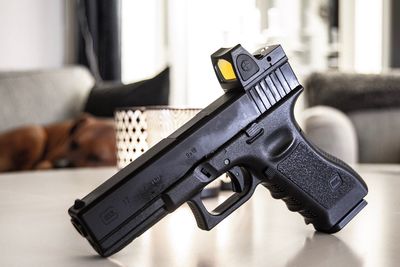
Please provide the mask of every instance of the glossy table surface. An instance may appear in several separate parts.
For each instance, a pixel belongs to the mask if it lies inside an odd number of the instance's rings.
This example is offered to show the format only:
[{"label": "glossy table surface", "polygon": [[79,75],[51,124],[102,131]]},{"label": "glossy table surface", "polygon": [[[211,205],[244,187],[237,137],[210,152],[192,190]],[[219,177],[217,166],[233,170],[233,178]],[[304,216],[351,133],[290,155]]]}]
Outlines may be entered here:
[{"label": "glossy table surface", "polygon": [[387,266],[400,266],[400,166],[380,165],[362,165],[356,167],[369,186],[369,193],[366,199],[370,204],[341,231],[334,235],[317,234],[310,225],[305,225],[301,216],[296,213],[289,212],[283,202],[272,199],[268,191],[261,186],[257,189],[252,199],[210,232],[202,231],[198,229],[189,208],[185,205],[159,223],[117,254],[107,259],[97,256],[85,239],[81,238],[70,223],[67,210],[75,198],[82,197],[117,171],[109,168],[49,171],[0,174],[0,266],[181,266],[209,267],[214,266]]}]

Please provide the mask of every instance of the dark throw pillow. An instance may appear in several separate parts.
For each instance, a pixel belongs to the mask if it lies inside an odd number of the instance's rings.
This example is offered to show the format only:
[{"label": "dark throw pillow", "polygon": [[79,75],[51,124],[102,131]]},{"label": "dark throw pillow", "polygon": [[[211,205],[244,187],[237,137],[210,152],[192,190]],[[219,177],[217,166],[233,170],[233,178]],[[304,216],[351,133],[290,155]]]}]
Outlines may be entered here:
[{"label": "dark throw pillow", "polygon": [[142,106],[164,105],[168,105],[169,91],[169,68],[167,68],[151,79],[124,85],[119,83],[104,83],[93,88],[90,93],[87,100],[84,111],[93,115],[103,117],[112,117],[114,113],[115,109],[123,107]]},{"label": "dark throw pillow", "polygon": [[307,102],[309,106],[323,105],[333,107],[347,113],[355,111],[377,109],[397,108],[400,107],[400,73],[393,70],[392,72],[379,74],[368,74],[348,73],[336,72],[314,73],[309,76],[305,85],[305,94]]}]

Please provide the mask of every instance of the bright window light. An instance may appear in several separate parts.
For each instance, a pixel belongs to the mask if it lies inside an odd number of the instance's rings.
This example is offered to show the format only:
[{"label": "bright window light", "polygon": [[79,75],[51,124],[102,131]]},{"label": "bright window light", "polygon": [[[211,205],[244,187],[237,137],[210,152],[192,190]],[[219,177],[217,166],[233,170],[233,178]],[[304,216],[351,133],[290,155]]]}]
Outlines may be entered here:
[{"label": "bright window light", "polygon": [[382,42],[383,36],[382,27],[383,1],[379,0],[356,0],[355,13],[355,30],[354,51],[355,55],[354,60],[354,67],[356,72],[371,73],[379,73],[382,69]]},{"label": "bright window light", "polygon": [[166,62],[165,47],[164,1],[160,0],[149,1],[129,0],[122,0],[122,28],[121,32],[122,36],[122,81],[125,83],[146,79],[154,75],[164,67]]}]

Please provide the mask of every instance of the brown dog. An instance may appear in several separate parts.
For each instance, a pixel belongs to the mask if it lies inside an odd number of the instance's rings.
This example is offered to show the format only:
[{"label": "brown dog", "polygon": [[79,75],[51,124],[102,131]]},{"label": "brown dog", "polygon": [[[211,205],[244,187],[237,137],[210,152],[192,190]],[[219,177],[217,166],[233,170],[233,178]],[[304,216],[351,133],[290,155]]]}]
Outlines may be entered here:
[{"label": "brown dog", "polygon": [[37,125],[24,127],[0,134],[0,171],[9,171],[39,169],[47,169],[61,167],[109,166],[116,166],[116,142],[113,122],[109,120],[97,119],[88,115],[84,115],[77,119],[42,127]]}]

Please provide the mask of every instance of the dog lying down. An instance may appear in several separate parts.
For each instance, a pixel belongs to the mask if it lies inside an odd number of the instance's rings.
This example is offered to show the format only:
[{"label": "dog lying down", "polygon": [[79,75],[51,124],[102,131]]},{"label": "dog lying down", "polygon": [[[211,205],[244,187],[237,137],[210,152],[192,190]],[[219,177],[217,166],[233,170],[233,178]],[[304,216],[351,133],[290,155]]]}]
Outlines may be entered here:
[{"label": "dog lying down", "polygon": [[84,114],[77,119],[54,124],[46,126],[33,125],[20,128],[0,134],[0,172],[9,171],[71,167],[106,166],[116,166],[116,142],[113,121],[104,119],[98,119],[86,114]]}]

